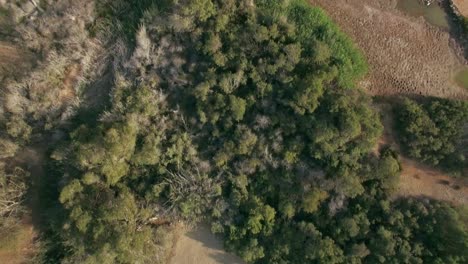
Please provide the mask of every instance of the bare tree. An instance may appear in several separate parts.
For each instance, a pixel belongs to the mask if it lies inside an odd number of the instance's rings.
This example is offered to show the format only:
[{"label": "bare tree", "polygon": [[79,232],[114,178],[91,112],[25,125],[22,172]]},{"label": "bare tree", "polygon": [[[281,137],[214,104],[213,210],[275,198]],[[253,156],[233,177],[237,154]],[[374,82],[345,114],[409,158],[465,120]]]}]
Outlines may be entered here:
[{"label": "bare tree", "polygon": [[25,199],[25,194],[27,189],[26,180],[29,175],[29,173],[25,171],[18,167],[15,168],[12,173],[5,173],[4,164],[0,162],[0,216],[7,217],[15,215],[21,212],[23,203]]},{"label": "bare tree", "polygon": [[[169,192],[167,196],[167,202],[163,205],[167,208],[167,212],[177,213],[182,205],[190,205],[194,212],[194,214],[190,217],[195,220],[199,214],[211,206],[216,199],[220,195],[221,189],[221,178],[222,172],[221,172],[215,176],[209,176],[200,172],[197,166],[188,170],[182,169],[176,172],[168,171],[168,177],[165,177],[164,184],[169,187]],[[182,211],[182,218],[184,214]]]}]

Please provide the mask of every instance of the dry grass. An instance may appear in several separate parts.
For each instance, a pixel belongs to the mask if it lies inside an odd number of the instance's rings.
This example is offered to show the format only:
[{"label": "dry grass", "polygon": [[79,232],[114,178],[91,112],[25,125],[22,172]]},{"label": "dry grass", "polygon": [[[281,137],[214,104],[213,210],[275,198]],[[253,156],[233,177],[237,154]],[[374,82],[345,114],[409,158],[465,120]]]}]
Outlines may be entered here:
[{"label": "dry grass", "polygon": [[[89,0],[79,1],[64,0],[57,3],[47,0],[48,5],[45,11],[37,12],[33,17],[25,18],[24,22],[16,25],[15,30],[19,36],[13,45],[8,46],[9,57],[5,60],[9,67],[3,67],[17,70],[13,65],[18,65],[23,57],[19,52],[20,48],[30,50],[43,59],[37,60],[37,66],[31,71],[27,71],[22,78],[11,78],[12,73],[6,73],[4,77],[9,77],[2,88],[4,94],[0,106],[4,106],[4,111],[33,121],[38,128],[52,129],[58,125],[66,123],[81,103],[79,96],[87,85],[100,77],[102,73],[102,66],[107,63],[106,59],[109,52],[105,50],[100,40],[95,38],[90,38],[85,25],[93,20],[94,8],[94,1]],[[20,13],[19,8],[13,6],[12,13]]]},{"label": "dry grass", "polygon": [[314,4],[322,7],[357,44],[364,52],[370,66],[370,73],[368,77],[362,84],[367,91],[374,95],[387,95],[404,94],[425,95],[449,98],[468,98],[468,92],[455,84],[453,77],[464,61],[462,57],[458,55],[457,46],[448,33],[428,24],[423,18],[415,18],[407,16],[396,9],[396,1],[382,0],[310,0]]},{"label": "dry grass", "polygon": [[24,50],[19,48],[15,45],[11,43],[0,41],[0,81],[2,81],[7,75],[11,77],[17,77],[22,75],[32,66],[33,56],[32,54]]},{"label": "dry grass", "polygon": [[31,223],[29,221],[25,221],[19,224],[12,229],[6,230],[4,234],[0,232],[0,263],[16,264],[25,263],[29,263],[29,260],[33,257],[35,252],[35,248],[34,241],[36,237],[36,234]]}]

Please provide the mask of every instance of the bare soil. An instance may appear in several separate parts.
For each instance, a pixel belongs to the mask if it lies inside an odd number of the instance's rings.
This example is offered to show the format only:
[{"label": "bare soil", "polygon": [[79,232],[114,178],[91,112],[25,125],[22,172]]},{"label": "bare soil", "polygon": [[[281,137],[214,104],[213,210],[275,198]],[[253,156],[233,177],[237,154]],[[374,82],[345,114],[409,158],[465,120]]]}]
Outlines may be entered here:
[{"label": "bare soil", "polygon": [[460,13],[462,15],[466,17],[468,17],[468,0],[452,0],[454,5],[455,5],[457,9]]},{"label": "bare soil", "polygon": [[34,230],[33,226],[28,219],[25,219],[23,223],[20,224],[20,230],[21,234],[18,238],[19,240],[17,243],[17,245],[7,250],[0,250],[0,263],[17,264],[29,263],[31,259],[35,253],[35,248],[34,241],[37,235]]},{"label": "bare soil", "polygon": [[13,44],[6,42],[0,41],[0,81],[1,81],[8,76],[19,76],[23,74],[25,70],[31,67],[33,58],[32,54],[24,50],[17,47]]},{"label": "bare soil", "polygon": [[38,145],[31,147],[27,147],[18,153],[12,162],[16,166],[22,167],[30,173],[31,181],[31,187],[27,195],[29,199],[27,203],[31,213],[26,214],[19,226],[21,235],[17,237],[19,240],[16,246],[4,251],[0,251],[0,263],[16,264],[25,263],[30,263],[31,258],[35,255],[37,249],[37,245],[35,242],[37,235],[36,226],[39,224],[41,216],[40,208],[41,208],[39,195],[39,186],[45,175],[44,166],[46,154],[46,147]]},{"label": "bare soil", "polygon": [[20,57],[19,51],[13,46],[8,44],[4,42],[0,42],[0,65],[2,65],[3,66],[9,64],[7,63],[12,63],[18,60]]},{"label": "bare soil", "polygon": [[185,233],[179,237],[174,249],[174,254],[169,263],[172,264],[241,264],[245,263],[240,258],[228,253],[224,251],[222,241],[212,234],[207,226],[202,225],[193,230]]},{"label": "bare soil", "polygon": [[59,101],[65,102],[73,100],[75,97],[75,88],[74,90],[75,84],[76,84],[81,73],[81,66],[78,64],[74,64],[70,66],[69,67],[66,72],[64,81],[63,82],[63,86],[59,93]]},{"label": "bare soil", "polygon": [[322,7],[340,27],[344,31],[350,36],[364,53],[369,63],[370,71],[369,75],[361,84],[371,95],[393,95],[400,94],[434,96],[448,98],[468,98],[468,91],[457,86],[453,79],[455,74],[465,62],[458,45],[450,36],[449,33],[429,24],[422,18],[411,17],[396,9],[397,0],[311,0],[312,4]]},{"label": "bare soil", "polygon": [[426,197],[449,202],[456,205],[468,204],[468,179],[464,178],[453,178],[436,169],[426,166],[409,159],[403,158],[401,162],[403,167],[403,171],[400,179],[398,195],[401,196],[407,196]]}]

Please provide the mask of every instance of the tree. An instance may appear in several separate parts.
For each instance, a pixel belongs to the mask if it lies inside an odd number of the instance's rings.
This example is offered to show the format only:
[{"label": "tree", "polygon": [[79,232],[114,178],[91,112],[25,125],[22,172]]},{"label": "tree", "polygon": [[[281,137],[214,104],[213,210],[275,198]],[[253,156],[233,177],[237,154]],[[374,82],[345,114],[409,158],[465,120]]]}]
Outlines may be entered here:
[{"label": "tree", "polygon": [[304,211],[308,213],[314,213],[318,208],[322,201],[328,197],[328,195],[325,191],[318,189],[312,189],[305,194],[303,200],[303,204],[302,206]]},{"label": "tree", "polygon": [[433,165],[438,165],[453,169],[457,167],[452,160],[458,161],[458,170],[466,166],[464,161],[463,144],[460,145],[463,128],[468,119],[468,103],[459,101],[454,101],[443,99],[428,99],[427,102],[421,103],[408,99],[405,99],[397,111],[398,119],[398,126],[401,137],[401,141],[404,145],[406,151],[410,157],[416,158]]},{"label": "tree", "polygon": [[22,212],[24,204],[27,187],[28,177],[30,174],[18,167],[15,167],[12,172],[9,173],[5,171],[5,164],[1,162],[0,165],[0,218],[15,216]]}]

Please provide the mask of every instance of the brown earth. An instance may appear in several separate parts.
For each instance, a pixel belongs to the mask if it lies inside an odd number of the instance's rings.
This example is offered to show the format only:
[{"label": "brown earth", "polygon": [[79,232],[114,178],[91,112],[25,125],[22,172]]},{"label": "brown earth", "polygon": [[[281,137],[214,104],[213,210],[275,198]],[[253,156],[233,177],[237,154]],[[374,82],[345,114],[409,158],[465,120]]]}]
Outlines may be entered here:
[{"label": "brown earth", "polygon": [[2,66],[6,65],[10,63],[14,63],[16,61],[20,58],[20,54],[18,50],[13,46],[4,42],[0,42],[0,65]]},{"label": "brown earth", "polygon": [[7,77],[16,77],[21,76],[29,69],[30,69],[34,61],[33,56],[31,53],[24,50],[11,43],[0,41],[0,82]]},{"label": "brown earth", "polygon": [[16,62],[21,61],[21,56],[19,50],[13,46],[6,43],[0,41],[0,81],[9,73],[12,71],[12,68]]},{"label": "brown earth", "polygon": [[456,43],[450,37],[449,33],[430,25],[422,18],[416,18],[408,16],[396,9],[397,0],[311,0],[312,4],[322,7],[340,27],[344,31],[350,36],[364,53],[369,64],[370,72],[365,81],[361,84],[371,95],[388,95],[403,94],[424,95],[451,98],[468,98],[468,91],[457,86],[452,79],[454,75],[464,63],[464,59],[458,55],[459,49]]},{"label": "brown earth", "polygon": [[75,92],[74,87],[78,80],[79,76],[81,73],[81,68],[80,64],[74,64],[70,66],[69,66],[65,74],[65,78],[63,82],[63,86],[59,93],[59,101],[66,102],[74,99],[75,97]]},{"label": "brown earth", "polygon": [[420,164],[419,163],[409,159],[403,158],[401,162],[403,169],[400,179],[398,195],[400,196],[405,196],[428,197],[439,200],[450,202],[456,205],[468,204],[468,179],[464,178],[453,178],[436,169]]},{"label": "brown earth", "polygon": [[25,221],[19,225],[20,230],[21,234],[18,239],[19,239],[16,246],[12,248],[5,250],[0,250],[0,263],[17,264],[29,263],[31,259],[35,253],[35,248],[34,241],[37,235],[32,225],[29,220],[25,219]]},{"label": "brown earth", "polygon": [[453,3],[457,9],[460,13],[462,15],[466,17],[468,17],[468,0],[452,0]]},{"label": "brown earth", "polygon": [[228,253],[224,251],[222,241],[212,234],[207,226],[202,225],[193,230],[181,235],[176,243],[174,250],[174,254],[169,263],[174,264],[241,264],[245,263],[240,258]]},{"label": "brown earth", "polygon": [[0,249],[0,263],[17,264],[30,263],[31,258],[35,255],[37,247],[35,242],[37,235],[35,226],[39,224],[41,215],[40,208],[39,189],[44,176],[44,166],[46,154],[44,146],[37,145],[33,147],[28,147],[19,152],[11,163],[23,168],[29,172],[31,177],[31,187],[27,195],[28,196],[28,200],[27,204],[31,211],[27,214],[19,225],[20,233],[21,234],[18,238],[17,245],[7,250],[1,251]]}]

